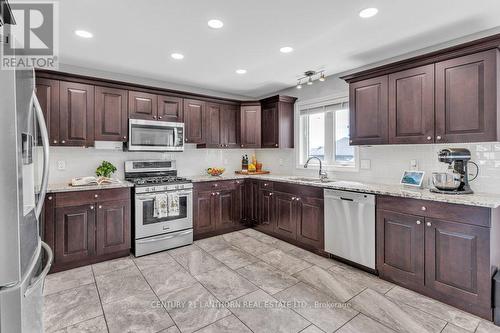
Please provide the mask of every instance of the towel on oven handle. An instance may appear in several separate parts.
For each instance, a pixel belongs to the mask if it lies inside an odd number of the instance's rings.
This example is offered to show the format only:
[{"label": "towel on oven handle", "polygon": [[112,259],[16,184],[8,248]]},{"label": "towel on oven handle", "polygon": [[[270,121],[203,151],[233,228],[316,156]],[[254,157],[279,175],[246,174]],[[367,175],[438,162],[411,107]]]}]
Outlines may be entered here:
[{"label": "towel on oven handle", "polygon": [[168,216],[179,216],[180,214],[179,199],[179,195],[176,193],[169,193],[167,194],[168,200]]},{"label": "towel on oven handle", "polygon": [[168,209],[168,196],[165,194],[158,194],[155,196],[154,203],[154,217],[157,218],[164,218],[169,216]]}]

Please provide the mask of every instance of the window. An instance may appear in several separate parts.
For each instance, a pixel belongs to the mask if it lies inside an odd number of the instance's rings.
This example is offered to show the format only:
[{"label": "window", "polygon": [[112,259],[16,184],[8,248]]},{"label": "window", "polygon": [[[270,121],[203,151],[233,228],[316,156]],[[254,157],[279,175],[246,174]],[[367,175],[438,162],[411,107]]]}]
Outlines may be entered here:
[{"label": "window", "polygon": [[[299,142],[300,146],[299,153],[299,162],[301,166],[312,156],[318,157],[327,166],[331,169],[355,170],[357,166],[357,148],[349,145],[349,113],[348,104],[345,100],[332,102],[330,101],[312,105],[307,105],[299,106],[299,118],[300,123],[299,128]],[[311,164],[320,164],[316,161],[312,160]]]}]

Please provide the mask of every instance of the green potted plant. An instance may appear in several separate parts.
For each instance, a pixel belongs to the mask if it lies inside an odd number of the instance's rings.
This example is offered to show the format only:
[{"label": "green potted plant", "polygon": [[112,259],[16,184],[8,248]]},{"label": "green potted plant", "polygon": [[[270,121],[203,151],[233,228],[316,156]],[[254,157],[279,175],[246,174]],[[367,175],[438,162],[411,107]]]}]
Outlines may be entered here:
[{"label": "green potted plant", "polygon": [[103,161],[100,166],[96,169],[96,174],[99,178],[100,177],[110,178],[113,173],[116,172],[117,168],[111,163],[107,161]]}]

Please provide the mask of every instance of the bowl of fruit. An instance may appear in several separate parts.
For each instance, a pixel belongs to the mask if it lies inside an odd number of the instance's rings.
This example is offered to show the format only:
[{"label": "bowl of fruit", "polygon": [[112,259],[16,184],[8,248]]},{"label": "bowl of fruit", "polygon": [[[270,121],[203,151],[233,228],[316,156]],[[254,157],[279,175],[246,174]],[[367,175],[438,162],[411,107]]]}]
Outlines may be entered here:
[{"label": "bowl of fruit", "polygon": [[208,174],[212,176],[219,176],[223,174],[225,170],[224,168],[208,168],[207,171]]}]

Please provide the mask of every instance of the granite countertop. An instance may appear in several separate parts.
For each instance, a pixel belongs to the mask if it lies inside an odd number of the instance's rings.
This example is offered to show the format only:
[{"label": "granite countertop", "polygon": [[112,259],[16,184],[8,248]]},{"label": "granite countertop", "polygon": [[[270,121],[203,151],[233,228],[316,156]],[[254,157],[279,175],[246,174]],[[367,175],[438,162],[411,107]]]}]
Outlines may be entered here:
[{"label": "granite countertop", "polygon": [[134,186],[134,184],[124,180],[120,180],[120,183],[109,184],[103,185],[78,186],[72,186],[68,183],[56,184],[49,184],[48,186],[47,193],[70,192],[78,191],[101,190],[117,188],[129,188]]},{"label": "granite countertop", "polygon": [[466,205],[493,208],[500,207],[500,195],[483,193],[477,193],[465,195],[460,195],[442,194],[430,192],[429,189],[421,189],[406,187],[400,185],[380,184],[351,181],[336,180],[328,183],[321,183],[303,180],[294,179],[296,176],[284,175],[270,175],[226,175],[215,177],[206,175],[200,176],[188,177],[194,182],[219,181],[249,178],[258,179],[319,187],[329,189],[342,190],[365,193],[402,197]]}]

